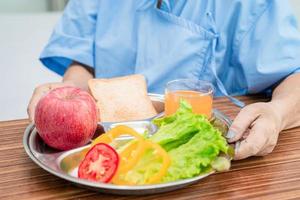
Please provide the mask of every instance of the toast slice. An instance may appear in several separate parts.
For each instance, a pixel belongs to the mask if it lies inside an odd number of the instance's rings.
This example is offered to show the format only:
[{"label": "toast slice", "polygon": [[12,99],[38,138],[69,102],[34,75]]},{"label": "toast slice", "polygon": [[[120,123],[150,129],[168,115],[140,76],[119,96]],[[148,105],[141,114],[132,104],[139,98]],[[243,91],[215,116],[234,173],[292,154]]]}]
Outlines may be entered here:
[{"label": "toast slice", "polygon": [[94,98],[95,98],[100,115],[99,117],[101,122],[116,122],[138,120],[146,119],[155,116],[157,113],[147,93],[147,88],[145,79],[143,75],[131,75],[127,76],[108,79],[92,79],[88,81],[89,88]]}]

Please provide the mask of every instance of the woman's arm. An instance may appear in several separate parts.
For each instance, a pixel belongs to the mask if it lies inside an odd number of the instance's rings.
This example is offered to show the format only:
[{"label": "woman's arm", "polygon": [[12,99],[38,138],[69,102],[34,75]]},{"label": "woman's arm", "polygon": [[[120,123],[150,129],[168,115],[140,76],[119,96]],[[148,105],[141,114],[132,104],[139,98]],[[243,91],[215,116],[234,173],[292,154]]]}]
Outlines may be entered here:
[{"label": "woman's arm", "polygon": [[68,69],[65,73],[63,78],[63,82],[66,83],[70,83],[87,91],[88,91],[88,80],[93,78],[94,76],[94,71],[91,67],[85,66],[79,63],[74,62]]},{"label": "woman's arm", "polygon": [[94,73],[92,68],[87,66],[85,66],[79,63],[74,62],[67,70],[64,75],[62,82],[52,83],[47,83],[36,87],[34,91],[28,106],[27,111],[30,121],[33,121],[34,119],[35,108],[40,98],[51,90],[55,88],[66,86],[73,86],[78,87],[84,90],[88,91],[88,80],[93,78],[94,77]]},{"label": "woman's arm", "polygon": [[235,159],[242,159],[251,156],[262,156],[272,152],[277,143],[279,133],[283,130],[286,129],[300,126],[300,74],[294,74],[285,79],[273,92],[272,100],[267,103],[257,103],[249,105],[242,109],[234,121],[227,136],[229,142],[236,142],[236,152]]},{"label": "woman's arm", "polygon": [[271,103],[273,104],[275,109],[279,111],[278,112],[282,118],[282,129],[286,129],[293,128],[299,126],[300,126],[300,73],[298,73],[288,77],[274,90]]}]

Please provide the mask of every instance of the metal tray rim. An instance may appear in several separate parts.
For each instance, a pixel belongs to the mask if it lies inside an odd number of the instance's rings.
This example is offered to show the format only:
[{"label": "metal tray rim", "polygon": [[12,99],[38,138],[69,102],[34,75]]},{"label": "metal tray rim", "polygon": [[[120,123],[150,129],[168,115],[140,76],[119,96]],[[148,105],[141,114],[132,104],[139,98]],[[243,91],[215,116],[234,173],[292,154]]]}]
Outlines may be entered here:
[{"label": "metal tray rim", "polygon": [[105,189],[109,189],[128,190],[140,190],[151,189],[155,189],[173,186],[180,184],[183,184],[196,181],[215,173],[213,170],[212,172],[205,174],[199,175],[199,176],[188,179],[181,180],[167,183],[159,184],[148,185],[134,186],[121,186],[112,184],[102,183],[95,183],[93,182],[80,179],[67,175],[58,172],[46,166],[34,156],[28,144],[28,140],[30,136],[31,132],[35,125],[31,123],[26,129],[24,134],[23,141],[24,148],[28,156],[39,166],[46,171],[60,178],[76,183],[83,184],[87,186],[93,187],[97,187]]}]

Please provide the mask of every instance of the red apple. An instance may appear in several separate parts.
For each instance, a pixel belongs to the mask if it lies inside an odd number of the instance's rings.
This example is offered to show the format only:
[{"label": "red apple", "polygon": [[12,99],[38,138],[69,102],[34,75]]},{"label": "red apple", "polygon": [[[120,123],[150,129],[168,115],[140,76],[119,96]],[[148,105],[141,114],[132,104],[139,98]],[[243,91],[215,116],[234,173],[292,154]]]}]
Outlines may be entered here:
[{"label": "red apple", "polygon": [[56,88],[43,97],[37,104],[35,112],[35,123],[37,131],[46,144],[54,148],[61,150],[67,150],[81,146],[87,143],[92,137],[97,127],[97,116],[98,116],[96,104],[92,96],[87,92],[75,87],[71,87],[67,86],[67,87]]}]

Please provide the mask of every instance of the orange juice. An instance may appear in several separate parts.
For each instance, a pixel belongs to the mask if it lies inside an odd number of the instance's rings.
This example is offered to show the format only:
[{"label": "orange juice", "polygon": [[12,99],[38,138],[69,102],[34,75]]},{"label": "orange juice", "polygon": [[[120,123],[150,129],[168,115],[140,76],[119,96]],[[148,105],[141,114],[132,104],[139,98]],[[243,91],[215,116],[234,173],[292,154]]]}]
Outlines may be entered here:
[{"label": "orange juice", "polygon": [[198,91],[186,90],[178,90],[176,91],[167,91],[165,95],[165,114],[168,115],[174,114],[179,107],[180,100],[182,99],[186,100],[189,104],[191,104],[193,112],[199,114],[203,114],[210,118],[211,116],[212,109],[213,99],[212,95],[205,94]]}]

